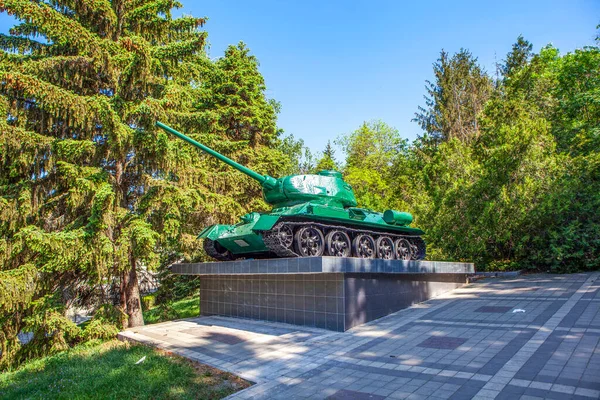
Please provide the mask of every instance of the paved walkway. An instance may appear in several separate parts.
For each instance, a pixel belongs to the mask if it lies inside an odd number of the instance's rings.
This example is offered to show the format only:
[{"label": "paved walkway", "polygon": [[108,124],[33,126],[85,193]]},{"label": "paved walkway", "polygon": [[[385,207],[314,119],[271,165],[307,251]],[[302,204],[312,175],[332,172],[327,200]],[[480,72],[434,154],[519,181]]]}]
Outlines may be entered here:
[{"label": "paved walkway", "polygon": [[260,398],[279,399],[323,398],[336,399],[468,399],[473,398],[522,399],[545,398],[568,399],[600,399],[600,273],[563,275],[532,275],[509,279],[488,279],[466,286],[451,293],[342,333],[282,324],[213,317],[189,319],[132,329],[121,333],[122,337],[154,345],[241,376],[258,384],[231,396],[236,399]]}]

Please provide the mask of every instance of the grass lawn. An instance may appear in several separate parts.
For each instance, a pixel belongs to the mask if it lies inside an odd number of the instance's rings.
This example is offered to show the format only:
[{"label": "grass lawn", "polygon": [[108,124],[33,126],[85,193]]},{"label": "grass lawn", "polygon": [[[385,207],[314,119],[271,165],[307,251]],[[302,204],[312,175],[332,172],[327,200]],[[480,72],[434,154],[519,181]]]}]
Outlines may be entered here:
[{"label": "grass lawn", "polygon": [[[177,301],[172,304],[173,308],[177,313],[179,318],[186,318],[195,317],[199,316],[199,296],[194,297],[185,299]],[[159,312],[159,307],[156,306],[148,310],[143,313],[144,319],[145,324],[151,324],[165,321],[161,316]]]},{"label": "grass lawn", "polygon": [[[77,346],[70,350],[59,354],[30,362],[15,371],[0,374],[0,398],[5,399],[188,399],[219,399],[248,386],[247,382],[233,375],[149,347],[112,340],[107,342],[95,342]],[[145,361],[137,365],[135,363],[145,356]]]}]

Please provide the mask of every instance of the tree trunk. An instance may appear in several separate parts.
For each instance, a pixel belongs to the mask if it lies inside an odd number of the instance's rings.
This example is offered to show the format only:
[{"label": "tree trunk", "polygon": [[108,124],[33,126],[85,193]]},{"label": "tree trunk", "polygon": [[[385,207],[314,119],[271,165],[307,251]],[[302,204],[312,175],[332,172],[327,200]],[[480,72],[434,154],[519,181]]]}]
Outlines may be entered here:
[{"label": "tree trunk", "polygon": [[[128,317],[127,327],[143,326],[144,322],[136,269],[136,259],[130,249],[129,260],[130,270],[123,272],[121,283],[121,304]],[[128,209],[126,193],[126,187],[127,183],[123,181],[123,176],[126,166],[126,161],[123,159],[117,159],[115,166],[115,181],[117,197],[116,204],[120,204],[122,209]]]},{"label": "tree trunk", "polygon": [[[126,313],[127,311],[127,301],[126,290],[128,278],[128,273],[126,272],[122,272],[121,274],[120,289],[120,307],[122,311]],[[123,320],[123,324],[122,328],[124,329],[128,328],[128,322]]]},{"label": "tree trunk", "polygon": [[130,256],[131,262],[130,270],[128,273],[128,278],[125,286],[126,302],[126,312],[128,316],[128,326],[130,327],[143,326],[144,324],[142,309],[136,269],[136,259],[132,256]]}]

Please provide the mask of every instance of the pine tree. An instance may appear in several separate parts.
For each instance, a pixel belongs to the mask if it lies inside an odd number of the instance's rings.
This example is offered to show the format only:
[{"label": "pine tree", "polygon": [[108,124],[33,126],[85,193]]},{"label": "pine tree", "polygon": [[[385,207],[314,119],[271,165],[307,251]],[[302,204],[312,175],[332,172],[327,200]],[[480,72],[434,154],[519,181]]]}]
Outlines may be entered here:
[{"label": "pine tree", "polygon": [[510,77],[526,66],[533,55],[533,45],[529,42],[520,34],[516,41],[512,46],[511,52],[507,54],[504,64],[501,68],[503,76],[506,78]]},{"label": "pine tree", "polygon": [[[206,20],[189,16],[173,19],[170,11],[181,5],[176,1],[112,0],[75,1],[67,0],[0,0],[0,10],[22,21],[0,38],[0,109],[6,118],[0,119],[0,249],[0,309],[2,360],[19,351],[16,335],[31,319],[45,325],[82,291],[103,294],[113,281],[119,286],[121,306],[128,316],[127,326],[143,325],[136,269],[142,265],[151,268],[177,257],[203,257],[198,243],[192,238],[205,223],[224,217],[231,220],[249,207],[262,203],[244,190],[251,184],[243,175],[224,168],[194,149],[154,129],[155,120],[161,120],[228,155],[235,156],[261,172],[276,173],[285,164],[280,152],[270,149],[276,137],[274,103],[265,100],[264,85],[255,60],[244,46],[231,47],[223,58],[213,63],[204,55],[205,32],[199,30]],[[64,343],[63,330],[37,329],[40,340]],[[25,287],[30,289],[17,296],[6,295]]]},{"label": "pine tree", "polygon": [[335,170],[338,168],[335,159],[335,151],[332,146],[330,141],[328,140],[325,150],[323,151],[321,159],[319,159],[315,168],[317,171],[324,170]]},{"label": "pine tree", "polygon": [[490,79],[483,69],[477,64],[477,60],[468,50],[462,49],[451,57],[443,50],[433,67],[435,78],[434,82],[428,81],[426,87],[427,93],[425,107],[419,107],[414,119],[435,143],[443,142],[451,138],[467,141],[479,136],[479,128],[477,119],[491,93],[492,87]]}]

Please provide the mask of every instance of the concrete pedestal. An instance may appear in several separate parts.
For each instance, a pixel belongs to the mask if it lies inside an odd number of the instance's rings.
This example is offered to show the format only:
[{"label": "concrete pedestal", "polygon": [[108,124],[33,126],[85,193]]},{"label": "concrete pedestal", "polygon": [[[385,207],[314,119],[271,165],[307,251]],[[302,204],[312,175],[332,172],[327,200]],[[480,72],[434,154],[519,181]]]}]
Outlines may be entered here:
[{"label": "concrete pedestal", "polygon": [[249,260],[188,264],[176,264],[171,268],[174,273],[189,275],[201,275],[200,304],[201,315],[216,315],[272,321],[343,331],[426,300],[463,285],[469,275],[474,273],[474,264],[421,261],[371,260],[354,258],[310,257],[262,260]]}]

